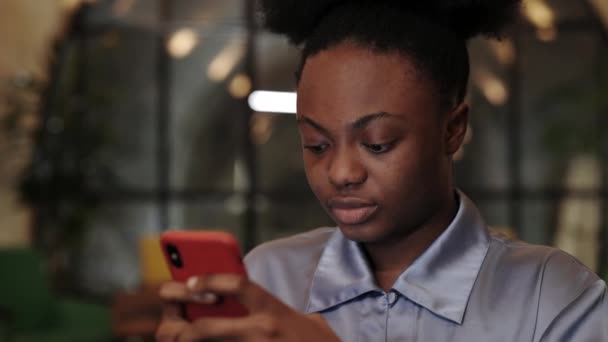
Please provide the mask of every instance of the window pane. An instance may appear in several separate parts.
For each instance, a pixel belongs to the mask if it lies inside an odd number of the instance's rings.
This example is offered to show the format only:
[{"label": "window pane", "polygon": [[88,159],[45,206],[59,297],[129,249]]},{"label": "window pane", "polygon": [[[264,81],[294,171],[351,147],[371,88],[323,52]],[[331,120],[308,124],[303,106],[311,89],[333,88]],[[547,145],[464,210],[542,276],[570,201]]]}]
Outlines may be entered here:
[{"label": "window pane", "polygon": [[295,88],[295,73],[299,63],[299,52],[296,48],[288,44],[287,39],[279,35],[269,33],[261,30],[256,37],[257,50],[256,48],[256,65],[257,88],[263,90],[286,91],[293,91]]},{"label": "window pane", "polygon": [[294,115],[280,114],[275,115],[267,114],[257,114],[254,120],[254,127],[253,131],[259,142],[256,151],[258,159],[258,176],[260,188],[264,191],[281,192],[287,194],[297,194],[310,192],[304,172],[299,136]]},{"label": "window pane", "polygon": [[[523,185],[527,188],[540,188],[548,186],[558,187],[563,186],[564,173],[572,159],[582,155],[595,155],[598,147],[598,110],[596,101],[597,93],[598,51],[599,37],[591,32],[560,32],[556,41],[548,43],[539,42],[534,36],[524,36],[522,40],[522,96],[523,104],[521,140],[522,172]],[[580,63],[581,59],[588,62]]]},{"label": "window pane", "polygon": [[[116,186],[131,188],[153,189],[157,188],[156,147],[157,133],[156,124],[157,111],[155,99],[157,94],[156,85],[156,57],[154,53],[156,46],[156,38],[153,32],[131,27],[107,31],[90,39],[86,61],[87,70],[84,76],[86,83],[85,93],[87,98],[86,109],[88,119],[97,131],[87,137],[90,141],[82,142],[89,144],[95,139],[101,139],[98,157],[112,168],[111,172],[116,176]],[[143,53],[132,53],[139,50]]]},{"label": "window pane", "polygon": [[482,39],[475,39],[470,43],[469,47],[472,70],[469,85],[469,92],[466,100],[470,104],[469,129],[465,143],[456,163],[457,185],[466,189],[491,189],[495,190],[504,189],[509,185],[509,169],[507,153],[508,148],[506,127],[510,108],[510,95],[508,85],[508,67],[515,57],[511,41],[507,40],[501,43],[488,42]]},{"label": "window pane", "polygon": [[314,196],[310,193],[297,196],[289,195],[285,198],[277,196],[273,199],[267,199],[263,205],[258,222],[259,230],[259,240],[262,241],[283,237],[310,230],[318,227],[327,226],[333,227],[336,224],[327,216]]},{"label": "window pane", "polygon": [[140,238],[148,234],[153,234],[159,231],[158,213],[156,204],[151,201],[144,201],[140,203],[119,202],[99,206],[90,217],[86,225],[78,258],[74,260],[77,270],[76,274],[83,289],[100,295],[105,295],[118,290],[133,289],[140,283],[138,245]]},{"label": "window pane", "polygon": [[240,212],[242,212],[243,204],[242,200],[235,196],[209,196],[209,199],[203,200],[198,199],[185,201],[175,201],[170,205],[169,222],[169,228],[174,229],[190,229],[221,230],[230,232],[239,237],[242,235],[240,230],[241,224]]}]

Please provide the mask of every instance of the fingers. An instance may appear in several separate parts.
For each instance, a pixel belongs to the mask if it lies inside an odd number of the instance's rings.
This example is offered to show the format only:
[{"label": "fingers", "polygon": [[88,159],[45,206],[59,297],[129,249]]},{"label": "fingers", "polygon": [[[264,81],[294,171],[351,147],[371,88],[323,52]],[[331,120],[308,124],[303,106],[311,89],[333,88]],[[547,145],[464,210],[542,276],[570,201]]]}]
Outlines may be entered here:
[{"label": "fingers", "polygon": [[160,298],[164,301],[169,302],[195,302],[203,304],[212,304],[217,301],[217,297],[211,293],[206,293],[194,292],[190,290],[186,284],[179,282],[171,281],[163,284],[160,289],[159,294]]},{"label": "fingers", "polygon": [[274,317],[264,314],[257,314],[238,319],[230,319],[208,318],[198,320],[184,327],[177,337],[176,341],[198,341],[204,339],[209,339],[220,338],[223,340],[227,338],[232,338],[237,339],[241,338],[249,340],[257,338],[271,338],[277,336],[279,332],[279,326],[278,322]]},{"label": "fingers", "polygon": [[239,275],[229,274],[217,274],[213,275],[209,275],[189,278],[186,284],[187,288],[190,292],[201,293],[210,292],[225,295],[233,295],[241,293],[247,289],[249,282],[247,278]]},{"label": "fingers", "polygon": [[181,313],[181,309],[179,305],[180,304],[166,303],[163,306],[163,311],[162,320],[157,329],[156,334],[156,340],[161,342],[170,341],[175,341],[176,339],[187,326],[189,323],[182,318]]},{"label": "fingers", "polygon": [[223,341],[233,340],[238,341],[245,340],[249,341],[264,340],[277,336],[279,331],[279,323],[276,318],[267,314],[257,314],[238,319],[228,318],[206,318],[200,319],[191,323],[184,320],[180,314],[180,309],[178,304],[164,304],[163,318],[156,332],[156,340],[160,342],[177,341],[198,341],[210,339],[219,339]]},{"label": "fingers", "polygon": [[162,300],[174,302],[175,301],[186,301],[190,298],[190,294],[186,286],[180,282],[170,281],[162,284],[159,291],[159,295]]},{"label": "fingers", "polygon": [[210,304],[217,300],[218,296],[233,295],[240,300],[244,299],[242,303],[247,307],[247,303],[257,308],[265,307],[269,301],[279,301],[243,277],[228,275],[213,275],[193,278],[186,283],[174,282],[167,282],[162,285],[159,293],[164,302],[163,307],[163,318],[157,330],[156,337],[157,341],[199,341],[205,339],[221,338],[222,341],[231,340],[245,340],[249,341],[266,340],[278,331],[278,322],[268,314],[252,314],[241,319],[227,318],[204,318],[191,323],[183,318],[181,303],[188,302],[200,302]]},{"label": "fingers", "polygon": [[241,303],[251,311],[259,311],[276,307],[282,307],[281,303],[275,298],[263,289],[243,276],[232,274],[217,274],[205,276],[192,277],[185,283],[173,281],[167,282],[161,286],[159,294],[162,300],[169,302],[195,302],[205,304],[213,304],[218,300],[218,296],[227,295],[235,296]]},{"label": "fingers", "polygon": [[156,332],[156,341],[163,342],[176,341],[177,339],[186,328],[188,325],[188,323],[184,321],[172,320],[163,320],[160,324]]},{"label": "fingers", "polygon": [[162,318],[165,319],[183,320],[182,313],[182,309],[180,305],[176,303],[163,303],[162,310]]},{"label": "fingers", "polygon": [[282,309],[286,306],[273,296],[256,284],[250,281],[246,277],[230,274],[218,274],[206,276],[195,277],[188,280],[187,287],[191,297],[205,298],[205,294],[230,295],[234,296],[251,312],[274,311]]}]

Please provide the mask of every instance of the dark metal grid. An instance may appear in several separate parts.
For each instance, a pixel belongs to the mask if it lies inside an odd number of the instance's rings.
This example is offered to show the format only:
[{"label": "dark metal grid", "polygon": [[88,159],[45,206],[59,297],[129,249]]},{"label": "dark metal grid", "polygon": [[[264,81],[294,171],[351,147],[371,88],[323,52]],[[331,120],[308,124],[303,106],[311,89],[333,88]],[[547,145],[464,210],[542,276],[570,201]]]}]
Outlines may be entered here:
[{"label": "dark metal grid", "polygon": [[[508,189],[494,189],[486,187],[470,188],[466,190],[470,196],[480,201],[507,200],[509,223],[512,227],[520,227],[522,220],[521,201],[527,199],[538,199],[548,201],[557,201],[567,195],[579,197],[600,196],[602,203],[602,237],[600,263],[601,271],[607,270],[607,257],[608,233],[606,232],[608,207],[608,190],[606,186],[595,191],[572,191],[557,187],[548,187],[540,189],[526,189],[522,187],[521,176],[520,134],[521,130],[521,65],[517,61],[508,72],[512,96],[509,109],[509,116],[507,126],[509,176],[510,184]],[[99,192],[99,198],[103,201],[115,201],[124,202],[153,200],[158,202],[160,227],[167,227],[169,204],[175,201],[221,200],[233,195],[233,192],[224,192],[213,190],[171,189],[169,184],[170,146],[170,102],[171,76],[170,59],[165,49],[165,33],[162,29],[158,31],[157,64],[158,96],[157,135],[158,190],[150,191],[138,189],[117,189],[111,192]],[[297,204],[300,198],[309,197],[308,194],[285,191],[269,192],[260,192],[257,185],[255,150],[250,140],[249,128],[250,111],[244,102],[240,131],[243,136],[242,151],[248,172],[249,188],[245,194],[247,206],[243,217],[244,245],[247,251],[257,243],[255,201],[257,195],[265,195],[272,201],[279,201]],[[56,81],[61,75],[62,57],[66,44],[74,44],[74,37],[84,37],[84,25],[72,25],[72,33],[64,43],[57,48],[58,58],[51,71],[51,83],[44,98],[45,102],[42,107],[43,125],[48,121],[49,113],[56,89]],[[245,1],[243,9],[247,30],[247,47],[245,70],[255,82],[254,68],[256,29],[254,18],[252,1]],[[606,31],[598,19],[592,21],[559,23],[560,31],[572,31],[601,30],[604,43],[608,42]],[[159,15],[161,27],[171,19],[170,0],[160,0]],[[608,115],[598,106],[597,120],[599,133],[603,136],[602,127],[608,127]],[[513,37],[516,48],[520,47],[521,36],[531,32],[521,25]],[[608,141],[603,141],[600,154],[603,161],[608,160]],[[604,47],[597,58],[598,70],[602,71],[601,59],[607,57]],[[89,35],[105,31],[102,27],[88,29]],[[608,168],[602,163],[604,180],[608,179]],[[607,81],[601,78],[602,72],[598,72],[598,86]],[[77,17],[83,24],[84,8]],[[79,42],[84,49],[86,39]],[[44,141],[44,137],[39,135],[38,141]],[[44,223],[37,222],[38,228]],[[41,135],[47,130],[41,129]]]},{"label": "dark metal grid", "polygon": [[[157,140],[156,145],[157,155],[156,155],[158,175],[158,215],[160,227],[168,227],[169,198],[170,188],[169,190],[171,154],[170,144],[171,140],[170,134],[171,130],[170,110],[171,106],[171,86],[172,82],[171,71],[171,61],[165,48],[166,44],[166,35],[160,33],[157,38],[157,70],[156,74],[157,80],[157,104],[158,108],[157,117]],[[158,20],[161,27],[171,20],[171,4],[169,0],[160,0]]]}]

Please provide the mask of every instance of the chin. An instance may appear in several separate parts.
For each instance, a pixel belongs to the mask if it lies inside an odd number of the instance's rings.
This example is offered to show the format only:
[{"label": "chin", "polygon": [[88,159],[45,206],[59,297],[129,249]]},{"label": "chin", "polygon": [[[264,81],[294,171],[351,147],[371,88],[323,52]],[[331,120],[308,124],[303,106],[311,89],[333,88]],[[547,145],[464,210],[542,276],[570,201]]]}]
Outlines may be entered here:
[{"label": "chin", "polygon": [[361,225],[350,225],[346,226],[342,225],[339,225],[339,229],[340,229],[344,236],[350,240],[361,243],[373,243],[377,242],[382,241],[386,234],[380,229],[371,225],[367,224]]}]

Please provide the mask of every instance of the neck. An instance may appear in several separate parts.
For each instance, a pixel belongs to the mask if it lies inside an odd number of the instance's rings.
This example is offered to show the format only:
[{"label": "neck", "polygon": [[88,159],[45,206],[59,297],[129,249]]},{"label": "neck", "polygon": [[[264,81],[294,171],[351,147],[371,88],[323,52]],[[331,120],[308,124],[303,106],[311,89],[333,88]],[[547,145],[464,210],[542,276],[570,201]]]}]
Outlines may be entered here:
[{"label": "neck", "polygon": [[448,226],[456,215],[457,209],[457,201],[452,192],[448,199],[446,199],[438,212],[423,224],[411,232],[400,237],[392,237],[381,242],[369,243],[363,244],[363,248],[368,257],[378,285],[386,291],[390,289],[399,275],[409,267],[439,236]]}]

